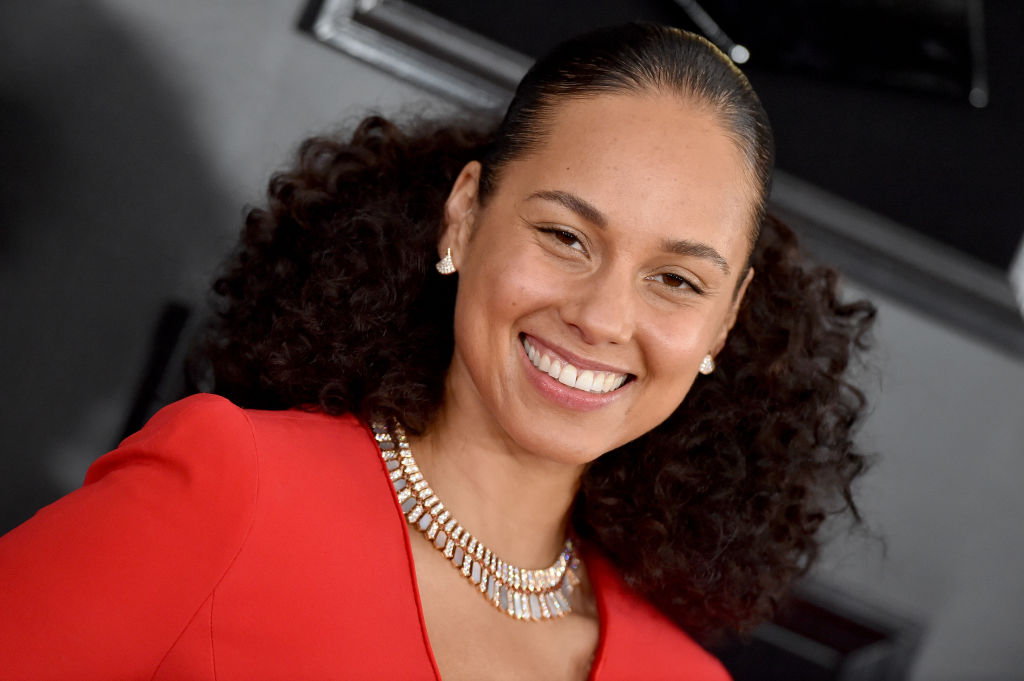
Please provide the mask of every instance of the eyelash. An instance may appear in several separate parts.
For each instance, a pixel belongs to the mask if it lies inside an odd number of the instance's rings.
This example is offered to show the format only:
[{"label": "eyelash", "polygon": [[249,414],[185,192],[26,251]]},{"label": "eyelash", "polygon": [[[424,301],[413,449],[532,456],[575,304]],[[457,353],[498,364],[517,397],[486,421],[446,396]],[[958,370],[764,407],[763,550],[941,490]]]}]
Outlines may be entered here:
[{"label": "eyelash", "polygon": [[672,279],[680,283],[676,286],[670,286],[669,288],[676,290],[689,288],[695,293],[699,295],[703,295],[703,290],[691,281],[679,275],[668,273],[662,273],[657,275],[653,275],[655,278],[659,276]]},{"label": "eyelash", "polygon": [[[569,230],[557,227],[537,227],[538,231],[551,236],[558,241],[560,245],[581,253],[587,253],[581,238]],[[677,281],[679,285],[673,286],[666,285],[672,291],[689,289],[700,296],[705,292],[696,284],[690,280],[682,276],[670,273],[662,273],[657,275],[652,275],[651,279],[659,276],[671,279]],[[576,248],[574,244],[578,244],[580,248]],[[570,239],[573,243],[567,243]]]},{"label": "eyelash", "polygon": [[[586,254],[586,250],[581,239],[577,235],[566,229],[555,227],[537,227],[540,232],[550,235],[557,240],[561,245]],[[572,243],[568,243],[567,239],[580,245],[577,249]]]}]

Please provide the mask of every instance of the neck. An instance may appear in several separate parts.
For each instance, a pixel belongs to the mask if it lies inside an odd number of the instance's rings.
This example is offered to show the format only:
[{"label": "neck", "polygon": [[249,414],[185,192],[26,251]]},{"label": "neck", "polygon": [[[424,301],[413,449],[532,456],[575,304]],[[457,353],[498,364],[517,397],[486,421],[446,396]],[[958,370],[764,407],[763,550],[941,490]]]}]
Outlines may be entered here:
[{"label": "neck", "polygon": [[450,512],[462,525],[502,559],[523,568],[541,568],[549,566],[560,551],[565,540],[569,512],[584,467],[552,461],[526,451],[513,442],[482,406],[466,408],[456,403],[450,394],[445,407],[423,436],[409,438],[412,453],[426,479]]}]

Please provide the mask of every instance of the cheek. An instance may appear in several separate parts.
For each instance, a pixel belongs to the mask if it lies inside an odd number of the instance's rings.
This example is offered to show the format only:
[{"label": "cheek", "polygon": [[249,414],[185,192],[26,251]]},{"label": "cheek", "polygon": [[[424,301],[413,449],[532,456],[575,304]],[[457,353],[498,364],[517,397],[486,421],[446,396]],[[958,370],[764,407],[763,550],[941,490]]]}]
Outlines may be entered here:
[{"label": "cheek", "polygon": [[479,285],[480,292],[479,301],[484,308],[480,313],[492,317],[498,316],[515,317],[555,303],[560,294],[564,293],[564,281],[559,281],[551,272],[535,259],[525,257],[521,254],[513,254],[499,262],[490,262],[481,273]]},{"label": "cheek", "polygon": [[700,324],[695,319],[690,323],[667,325],[663,323],[659,326],[658,333],[647,336],[644,351],[649,373],[645,398],[637,406],[643,409],[636,414],[655,421],[644,426],[648,429],[652,428],[672,414],[683,402],[697,377],[699,364],[706,351],[702,333],[694,328]]},{"label": "cheek", "polygon": [[694,315],[678,315],[677,319],[669,315],[663,315],[656,318],[645,336],[647,340],[647,353],[654,368],[674,373],[692,364],[696,366],[705,353],[705,322]]},{"label": "cheek", "polygon": [[506,347],[511,341],[518,320],[529,313],[550,303],[555,289],[536,266],[516,252],[505,249],[502,253],[492,252],[486,257],[476,261],[461,274],[455,312],[456,342],[464,357],[486,357],[489,363],[497,356],[506,356]]},{"label": "cheek", "polygon": [[698,375],[698,368],[712,341],[708,321],[693,313],[693,315],[681,315],[677,320],[663,314],[652,327],[648,327],[643,348],[651,383],[657,386],[656,397],[669,413],[682,402]]}]

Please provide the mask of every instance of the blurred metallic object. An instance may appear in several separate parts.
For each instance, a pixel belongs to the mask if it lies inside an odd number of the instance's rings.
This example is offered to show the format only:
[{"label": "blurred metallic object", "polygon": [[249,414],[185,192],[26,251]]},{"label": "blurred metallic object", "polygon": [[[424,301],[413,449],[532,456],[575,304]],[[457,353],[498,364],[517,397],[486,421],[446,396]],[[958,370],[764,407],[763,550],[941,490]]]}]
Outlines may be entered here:
[{"label": "blurred metallic object", "polygon": [[988,105],[989,95],[988,73],[985,46],[984,15],[983,0],[966,0],[966,8],[970,47],[974,64],[971,76],[972,81],[968,99],[971,105],[977,108],[984,108]]},{"label": "blurred metallic object", "polygon": [[1024,314],[1024,240],[1022,240],[1010,269],[1009,279],[1015,295],[1017,303],[1023,316]]},{"label": "blurred metallic object", "polygon": [[736,64],[743,64],[749,61],[751,55],[746,47],[733,41],[696,0],[673,0],[700,29],[703,35],[729,56]]},{"label": "blurred metallic object", "polygon": [[471,109],[498,111],[506,106],[512,91],[533,60],[442,18],[400,0],[325,0],[309,27],[318,40]]}]

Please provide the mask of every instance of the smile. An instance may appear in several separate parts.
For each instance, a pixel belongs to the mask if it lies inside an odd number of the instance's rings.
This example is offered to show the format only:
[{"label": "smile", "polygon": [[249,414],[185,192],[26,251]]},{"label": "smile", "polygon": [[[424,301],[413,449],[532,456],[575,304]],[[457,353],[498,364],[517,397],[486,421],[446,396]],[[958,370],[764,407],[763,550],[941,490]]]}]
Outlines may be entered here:
[{"label": "smile", "polygon": [[601,394],[610,392],[622,386],[628,378],[628,374],[586,369],[581,369],[563,360],[556,358],[535,348],[524,336],[521,341],[525,351],[532,364],[538,369],[564,385],[581,391]]}]

